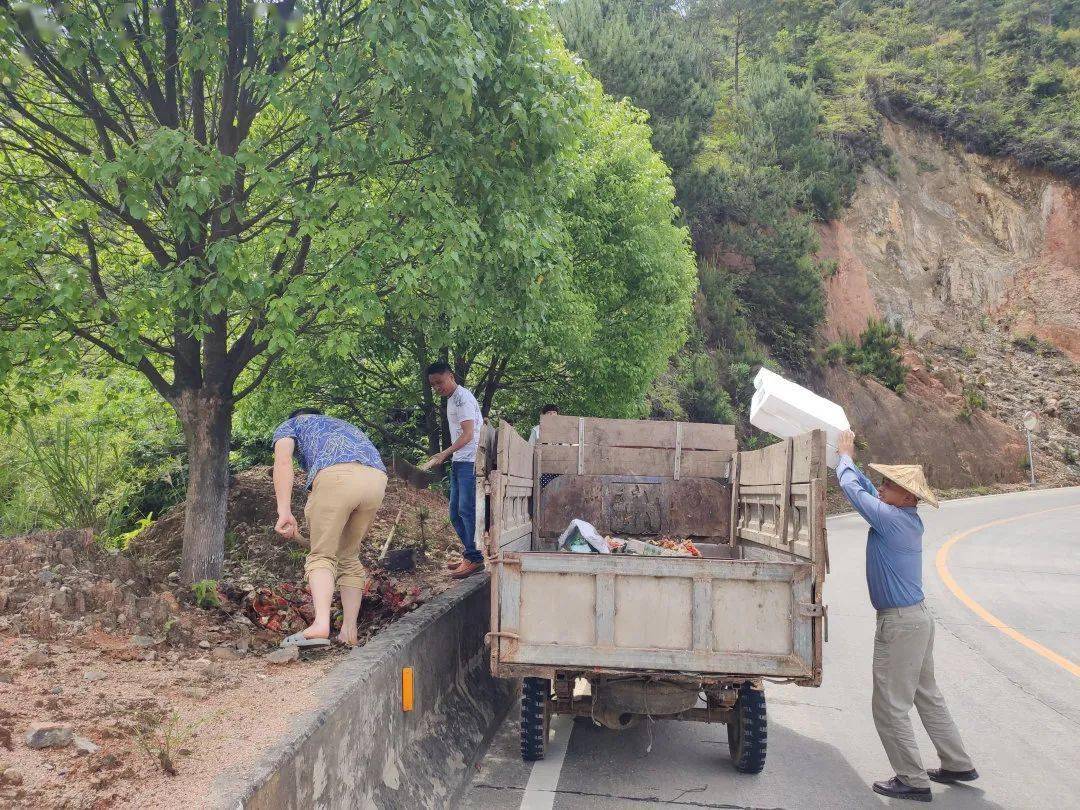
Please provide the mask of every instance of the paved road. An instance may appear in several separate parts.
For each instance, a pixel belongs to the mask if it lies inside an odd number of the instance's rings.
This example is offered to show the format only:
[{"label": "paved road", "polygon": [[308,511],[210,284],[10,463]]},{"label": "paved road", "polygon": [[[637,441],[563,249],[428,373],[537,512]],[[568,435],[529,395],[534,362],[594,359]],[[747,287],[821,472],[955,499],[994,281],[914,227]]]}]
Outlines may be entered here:
[{"label": "paved road", "polygon": [[[1080,488],[1014,494],[946,503],[939,512],[926,508],[925,590],[938,624],[936,655],[938,679],[983,779],[969,786],[935,787],[935,806],[951,808],[1080,808]],[[619,733],[557,718],[547,760],[534,766],[519,761],[515,710],[497,736],[462,805],[468,810],[666,808],[851,808],[920,805],[882,798],[869,791],[869,782],[892,775],[872,724],[869,706],[873,617],[863,578],[865,525],[854,515],[829,520],[829,538],[833,570],[825,586],[830,618],[830,642],[825,646],[824,685],[818,689],[768,685],[769,740],[767,768],[758,776],[737,775],[730,765],[724,726],[663,721]],[[926,763],[937,765],[932,747],[916,721]]]}]

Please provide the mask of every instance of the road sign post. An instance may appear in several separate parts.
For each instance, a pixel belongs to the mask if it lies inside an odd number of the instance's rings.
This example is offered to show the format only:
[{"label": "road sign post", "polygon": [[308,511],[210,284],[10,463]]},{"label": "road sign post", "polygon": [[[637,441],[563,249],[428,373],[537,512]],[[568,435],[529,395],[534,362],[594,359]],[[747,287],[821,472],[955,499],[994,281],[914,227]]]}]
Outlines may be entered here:
[{"label": "road sign post", "polygon": [[1030,483],[1033,487],[1036,483],[1033,461],[1032,442],[1031,434],[1038,429],[1039,424],[1036,415],[1030,411],[1026,411],[1023,416],[1023,424],[1026,431],[1028,455],[1029,461]]}]

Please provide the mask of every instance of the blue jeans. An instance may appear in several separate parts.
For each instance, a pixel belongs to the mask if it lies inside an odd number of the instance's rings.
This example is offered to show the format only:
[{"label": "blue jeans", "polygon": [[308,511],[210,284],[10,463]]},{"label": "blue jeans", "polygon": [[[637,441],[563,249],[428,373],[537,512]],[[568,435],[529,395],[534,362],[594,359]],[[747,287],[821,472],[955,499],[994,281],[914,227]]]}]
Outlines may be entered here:
[{"label": "blue jeans", "polygon": [[463,544],[463,557],[470,562],[482,562],[483,557],[475,542],[476,502],[476,482],[474,462],[452,462],[452,468],[450,494],[450,515],[452,524]]}]

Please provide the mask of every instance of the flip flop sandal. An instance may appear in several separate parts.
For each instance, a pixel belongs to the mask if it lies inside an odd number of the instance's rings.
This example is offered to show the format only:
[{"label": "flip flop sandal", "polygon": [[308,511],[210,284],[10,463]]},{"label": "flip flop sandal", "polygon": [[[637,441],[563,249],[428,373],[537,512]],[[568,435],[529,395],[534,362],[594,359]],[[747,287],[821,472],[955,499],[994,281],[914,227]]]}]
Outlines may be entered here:
[{"label": "flip flop sandal", "polygon": [[317,638],[313,639],[305,638],[302,630],[285,638],[280,644],[281,647],[296,647],[303,651],[324,648],[330,648],[331,644],[330,640]]}]

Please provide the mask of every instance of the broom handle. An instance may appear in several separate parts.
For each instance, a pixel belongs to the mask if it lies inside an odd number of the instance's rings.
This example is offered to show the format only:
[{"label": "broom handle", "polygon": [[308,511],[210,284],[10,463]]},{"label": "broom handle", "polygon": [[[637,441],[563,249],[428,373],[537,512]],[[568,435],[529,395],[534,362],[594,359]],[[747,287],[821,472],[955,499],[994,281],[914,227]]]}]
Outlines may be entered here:
[{"label": "broom handle", "polygon": [[388,550],[391,543],[400,519],[403,509],[403,505],[399,510],[391,529],[385,542],[382,547],[380,554],[380,559],[384,558]]}]

